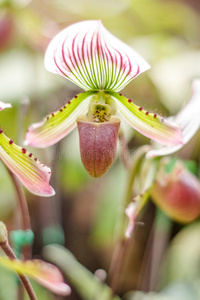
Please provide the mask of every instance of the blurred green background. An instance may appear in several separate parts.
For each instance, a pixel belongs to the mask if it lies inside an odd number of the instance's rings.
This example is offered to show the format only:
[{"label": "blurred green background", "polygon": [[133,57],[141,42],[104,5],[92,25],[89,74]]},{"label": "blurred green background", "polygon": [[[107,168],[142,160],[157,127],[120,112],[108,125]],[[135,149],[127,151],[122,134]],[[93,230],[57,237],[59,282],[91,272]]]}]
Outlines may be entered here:
[{"label": "blurred green background", "polygon": [[[59,108],[81,90],[65,79],[47,72],[44,67],[43,60],[46,47],[53,36],[62,29],[75,22],[91,19],[101,19],[105,27],[116,36],[138,51],[150,64],[152,68],[137,78],[126,87],[123,93],[146,109],[155,111],[165,116],[175,114],[190,96],[192,79],[200,77],[200,0],[194,0],[83,0],[0,0],[0,101],[12,103],[12,109],[1,111],[0,126],[4,132],[17,143],[22,145],[28,125],[39,121],[47,114]],[[56,195],[50,199],[36,197],[26,192],[27,196],[35,239],[33,253],[35,257],[40,256],[43,246],[52,243],[64,244],[83,265],[93,272],[100,268],[108,270],[117,233],[120,203],[122,202],[127,179],[127,172],[118,158],[106,175],[99,179],[89,177],[83,167],[80,159],[77,128],[72,133],[56,145],[44,150],[30,149],[40,160],[52,168],[53,173],[51,184],[56,191]],[[182,296],[181,300],[200,300],[199,284],[200,280],[200,259],[199,242],[200,238],[199,221],[190,226],[183,226],[173,223],[169,241],[176,236],[168,254],[169,263],[159,271],[160,281],[157,286],[161,289],[168,284],[174,284],[165,292],[170,296],[146,295],[141,292],[127,294],[125,300],[178,299],[182,293],[190,296]],[[20,228],[16,196],[6,169],[0,164],[0,220],[4,221],[10,230]],[[126,272],[123,288],[118,291],[120,295],[134,289],[150,290],[144,283],[139,285],[139,274],[149,233],[148,229],[138,227],[135,240],[136,249],[131,258],[132,269]],[[150,142],[130,128],[125,128],[129,143],[129,149],[131,153],[139,146]],[[181,153],[182,157],[199,161],[199,145],[197,135],[189,147],[185,147]],[[5,283],[5,271],[0,271],[0,300],[14,299],[3,287]],[[54,297],[44,291],[38,299],[64,299]],[[152,203],[147,217],[152,224],[154,207]],[[69,299],[73,300],[80,299],[77,292],[73,291]],[[182,255],[180,261],[180,255],[176,252],[179,245]],[[9,273],[6,280],[11,280]],[[187,254],[190,249],[191,255]]]}]

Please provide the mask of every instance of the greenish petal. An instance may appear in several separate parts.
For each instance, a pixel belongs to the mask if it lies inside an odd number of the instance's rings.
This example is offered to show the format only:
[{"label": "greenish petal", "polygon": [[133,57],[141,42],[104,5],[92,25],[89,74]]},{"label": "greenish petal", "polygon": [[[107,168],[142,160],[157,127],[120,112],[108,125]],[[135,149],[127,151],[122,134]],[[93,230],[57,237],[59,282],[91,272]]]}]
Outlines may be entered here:
[{"label": "greenish petal", "polygon": [[159,142],[165,145],[178,145],[183,143],[182,138],[182,133],[180,128],[175,124],[166,120],[162,117],[155,113],[151,113],[136,105],[132,101],[132,100],[127,98],[120,94],[113,92],[107,92],[115,101],[117,105],[119,114],[136,130],[145,136],[151,139]]},{"label": "greenish petal", "polygon": [[70,99],[63,107],[44,118],[43,121],[31,125],[26,133],[25,144],[34,147],[40,148],[44,148],[52,145],[58,142],[68,134],[75,128],[76,124],[76,119],[79,115],[87,113],[90,100],[95,93],[96,92],[84,92],[74,97],[71,101]]}]

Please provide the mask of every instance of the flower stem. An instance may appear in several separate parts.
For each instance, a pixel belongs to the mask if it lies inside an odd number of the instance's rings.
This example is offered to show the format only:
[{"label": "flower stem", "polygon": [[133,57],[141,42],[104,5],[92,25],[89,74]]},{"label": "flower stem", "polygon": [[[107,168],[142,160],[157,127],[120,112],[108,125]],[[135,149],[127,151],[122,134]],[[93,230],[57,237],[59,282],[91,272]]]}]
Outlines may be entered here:
[{"label": "flower stem", "polygon": [[161,210],[157,209],[156,212],[155,221],[153,227],[153,231],[154,231],[153,235],[152,244],[152,254],[150,258],[151,268],[150,267],[149,286],[149,290],[151,291],[155,291],[157,287],[159,280],[160,266],[162,266],[163,261],[164,257],[170,237],[172,225],[172,223],[169,217],[164,214]]},{"label": "flower stem", "polygon": [[22,187],[18,179],[15,174],[8,170],[12,179],[14,185],[17,193],[20,207],[21,211],[22,221],[22,226],[23,230],[31,229],[30,217],[28,207],[26,198]]},{"label": "flower stem", "polygon": [[[21,185],[21,184],[15,174],[14,174],[9,170],[8,170],[12,180],[15,187],[16,192],[18,196],[19,204],[21,212],[22,228],[25,231],[31,229],[31,225],[29,211],[25,194]],[[31,257],[32,250],[32,246],[30,245],[26,245],[23,247],[23,251],[24,259],[30,259]]]},{"label": "flower stem", "polygon": [[119,273],[121,268],[123,257],[123,255],[125,251],[126,246],[126,242],[124,239],[119,241],[114,250],[113,256],[111,262],[110,268],[108,274],[109,281],[109,285],[113,292],[113,294],[115,294],[117,287],[119,279]]},{"label": "flower stem", "polygon": [[140,168],[140,167],[142,160],[143,155],[150,149],[150,146],[146,145],[141,147],[133,154],[131,161],[132,160],[128,176],[127,188],[126,189],[124,200],[124,207],[126,208],[130,202],[132,198],[133,189],[133,185],[135,178],[138,173],[138,171]]},{"label": "flower stem", "polygon": [[[29,296],[30,300],[37,300],[37,298],[31,285],[26,275],[18,275],[21,281]],[[0,243],[0,246],[9,259],[13,260],[17,260],[17,259],[12,249],[8,243],[7,241],[3,243]]]},{"label": "flower stem", "polygon": [[[119,274],[126,254],[130,244],[131,244],[129,240],[125,238],[124,233],[127,220],[127,219],[124,212],[121,214],[121,218],[118,223],[120,228],[119,227],[120,238],[114,250],[114,251],[110,267],[108,274],[108,278],[109,284],[113,292],[114,293],[115,293],[117,288],[119,288],[120,284],[120,278]],[[132,161],[131,165],[129,169],[128,180],[124,198],[123,203],[123,211],[127,207],[130,202],[132,198],[133,188],[133,183],[136,176],[140,167],[142,160],[142,156],[149,150],[149,146],[143,146],[136,151],[131,159]]]}]

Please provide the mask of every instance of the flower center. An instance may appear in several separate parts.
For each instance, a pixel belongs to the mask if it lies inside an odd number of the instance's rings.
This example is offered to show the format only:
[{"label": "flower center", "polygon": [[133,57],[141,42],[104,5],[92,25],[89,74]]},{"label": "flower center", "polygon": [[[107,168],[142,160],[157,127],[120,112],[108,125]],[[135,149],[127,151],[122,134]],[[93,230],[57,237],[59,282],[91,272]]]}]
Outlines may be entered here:
[{"label": "flower center", "polygon": [[89,106],[88,115],[88,120],[92,122],[102,123],[103,122],[109,122],[111,116],[116,114],[116,105],[115,103],[109,95],[103,92],[98,92],[98,93],[94,95],[90,102]]}]

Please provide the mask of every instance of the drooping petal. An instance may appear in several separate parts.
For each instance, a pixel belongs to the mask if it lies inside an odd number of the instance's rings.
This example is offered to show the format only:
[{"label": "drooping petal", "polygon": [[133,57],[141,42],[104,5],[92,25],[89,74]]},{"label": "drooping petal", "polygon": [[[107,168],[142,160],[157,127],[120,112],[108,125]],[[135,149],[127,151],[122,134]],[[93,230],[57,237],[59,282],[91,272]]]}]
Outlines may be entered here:
[{"label": "drooping petal", "polygon": [[49,185],[49,181],[51,176],[51,169],[39,162],[36,157],[34,157],[32,153],[30,153],[24,148],[22,148],[13,143],[14,142],[4,134],[2,130],[0,130],[0,157],[6,165],[19,179],[22,183],[30,192],[40,196],[51,196],[55,194],[53,188]]},{"label": "drooping petal", "polygon": [[6,108],[12,107],[11,106],[11,104],[9,103],[5,103],[0,101],[0,111]]},{"label": "drooping petal", "polygon": [[83,164],[86,170],[91,176],[96,177],[100,177],[105,174],[112,164],[115,158],[116,154],[117,147],[118,135],[120,124],[120,120],[118,117],[114,116],[111,117],[109,122],[97,123],[88,121],[87,117],[84,116],[77,118],[77,122],[79,134],[79,138],[81,158]]},{"label": "drooping petal", "polygon": [[167,214],[176,221],[185,223],[186,222],[190,222],[197,218],[200,214],[200,185],[199,181],[193,174],[186,170],[180,162],[177,162],[174,168],[171,172],[167,174],[161,169],[158,174],[151,191],[151,196],[154,202]]},{"label": "drooping petal", "polygon": [[63,277],[58,268],[53,265],[40,260],[24,261],[14,260],[10,260],[6,257],[0,257],[0,265],[4,266],[4,267],[17,272],[20,275],[24,275],[24,274],[31,277],[37,281],[37,282],[45,287],[54,293],[64,296],[66,296],[70,294],[71,293],[71,289],[68,285],[64,283]]},{"label": "drooping petal", "polygon": [[26,135],[25,144],[31,146],[40,148],[44,148],[50,146],[54,144],[63,138],[73,130],[76,125],[76,117],[82,114],[86,114],[88,110],[88,106],[91,98],[96,92],[85,92],[76,96],[71,100],[59,110],[53,113],[48,116],[42,121],[38,123],[32,124],[29,128]]},{"label": "drooping petal", "polygon": [[125,232],[125,236],[126,238],[130,238],[135,226],[135,220],[136,216],[137,204],[135,202],[131,202],[127,207],[125,211],[126,214],[129,220],[129,222],[127,228]]},{"label": "drooping petal", "polygon": [[146,111],[140,107],[136,105],[129,99],[120,94],[112,92],[109,93],[115,101],[118,107],[118,110],[121,116],[136,130],[147,137],[154,140],[166,145],[172,144],[175,145],[182,144],[182,136],[180,128],[175,124],[166,120],[162,117],[155,113],[149,113],[149,111]]},{"label": "drooping petal", "polygon": [[124,88],[130,81],[141,73],[150,68],[149,64],[136,52],[128,46],[119,40],[106,30],[100,21],[93,20],[95,21],[85,21],[74,24],[68,27],[55,36],[49,45],[46,52],[45,59],[45,66],[48,71],[55,73],[67,78],[85,90],[107,90],[118,91]]},{"label": "drooping petal", "polygon": [[126,238],[130,238],[133,232],[135,225],[136,219],[148,200],[148,199],[150,195],[151,187],[148,188],[148,189],[139,195],[135,196],[133,200],[127,207],[125,211],[126,214],[129,220],[129,223],[126,230],[125,234]]},{"label": "drooping petal", "polygon": [[170,118],[170,120],[177,124],[182,130],[183,140],[183,145],[172,146],[164,147],[160,145],[154,145],[155,149],[150,150],[147,154],[146,158],[151,158],[159,156],[168,155],[173,153],[176,152],[182,148],[184,144],[188,143],[189,141],[195,134],[200,127],[200,80],[195,80],[193,81],[192,90],[192,95],[190,99],[177,115]]}]

